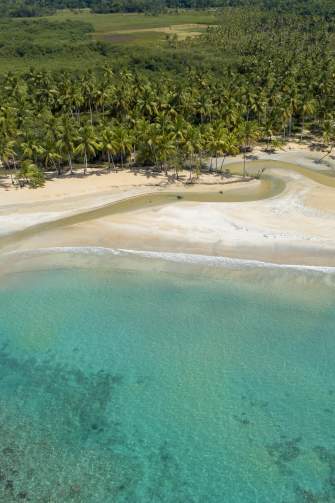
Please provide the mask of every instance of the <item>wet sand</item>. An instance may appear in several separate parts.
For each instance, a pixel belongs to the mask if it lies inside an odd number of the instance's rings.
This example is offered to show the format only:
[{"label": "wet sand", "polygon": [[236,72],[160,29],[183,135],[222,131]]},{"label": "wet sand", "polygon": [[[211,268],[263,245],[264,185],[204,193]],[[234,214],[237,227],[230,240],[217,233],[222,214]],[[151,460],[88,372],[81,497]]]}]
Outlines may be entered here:
[{"label": "wet sand", "polygon": [[[266,167],[265,177],[260,180],[236,183],[235,173],[241,173],[242,165],[238,158],[226,159],[224,168],[229,168],[234,175],[228,179],[215,175],[203,175],[197,185],[188,186],[181,183],[169,183],[163,175],[153,179],[131,173],[110,173],[102,184],[103,175],[98,178],[96,187],[89,186],[90,176],[76,185],[70,180],[61,180],[57,187],[51,181],[45,189],[22,191],[23,199],[19,204],[20,191],[7,191],[0,205],[0,245],[2,253],[56,247],[100,247],[214,255],[268,261],[278,263],[318,265],[322,266],[335,265],[335,179],[330,168],[310,160],[311,152],[305,149],[298,152],[286,152],[274,155],[277,159],[261,159],[247,164],[248,173],[252,173]],[[288,156],[300,158],[299,165],[289,165],[286,160]],[[73,188],[71,196],[68,191]]]}]

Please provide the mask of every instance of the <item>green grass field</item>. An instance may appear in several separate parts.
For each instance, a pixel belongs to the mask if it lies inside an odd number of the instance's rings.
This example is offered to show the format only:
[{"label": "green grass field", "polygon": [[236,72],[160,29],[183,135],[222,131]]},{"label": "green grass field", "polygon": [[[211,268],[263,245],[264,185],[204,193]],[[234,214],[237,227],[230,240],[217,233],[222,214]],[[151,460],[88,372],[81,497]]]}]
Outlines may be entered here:
[{"label": "green grass field", "polygon": [[124,14],[120,13],[114,14],[93,14],[86,10],[77,11],[63,10],[52,16],[46,17],[49,21],[55,21],[76,20],[92,24],[96,34],[111,34],[123,31],[168,27],[172,25],[195,24],[215,24],[215,13],[206,11],[186,11],[178,13],[170,13],[153,16],[136,13],[134,14]]},{"label": "green grass field", "polygon": [[[198,35],[206,30],[207,25],[215,24],[216,19],[215,12],[203,11],[183,11],[152,16],[141,14],[94,14],[87,10],[63,10],[54,15],[35,19],[29,18],[23,18],[0,21],[0,71],[23,71],[32,66],[49,69],[69,69],[80,70],[111,62],[119,59],[125,62],[132,58],[143,59],[147,53],[156,55],[168,51],[167,36],[176,36],[179,40]],[[98,40],[102,45],[98,47],[94,46]]]},{"label": "green grass field", "polygon": [[56,21],[75,20],[91,24],[95,30],[92,36],[94,39],[115,44],[130,45],[141,45],[145,46],[158,43],[166,38],[166,34],[174,35],[175,33],[179,39],[184,39],[188,36],[193,36],[206,30],[206,25],[215,24],[215,15],[213,12],[201,11],[192,11],[176,13],[170,13],[153,16],[138,13],[132,14],[93,14],[87,10],[75,11],[66,10],[58,12],[56,15],[45,18],[51,21]]}]

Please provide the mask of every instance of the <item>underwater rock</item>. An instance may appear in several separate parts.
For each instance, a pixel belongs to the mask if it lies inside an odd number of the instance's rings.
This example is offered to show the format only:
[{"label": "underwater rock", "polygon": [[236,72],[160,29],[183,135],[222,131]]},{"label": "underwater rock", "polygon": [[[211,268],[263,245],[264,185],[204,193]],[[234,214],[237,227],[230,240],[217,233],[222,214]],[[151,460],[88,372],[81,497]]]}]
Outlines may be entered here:
[{"label": "underwater rock", "polygon": [[28,493],[24,491],[22,491],[18,493],[17,496],[20,499],[28,499]]},{"label": "underwater rock", "polygon": [[7,480],[5,485],[5,489],[11,492],[12,492],[14,488],[14,484],[12,480],[8,479],[10,480]]},{"label": "underwater rock", "polygon": [[233,415],[234,420],[240,423],[241,425],[246,426],[251,424],[251,421],[247,418],[245,413],[242,413],[241,416]]},{"label": "underwater rock", "polygon": [[12,448],[8,446],[9,447],[5,447],[2,451],[2,453],[6,456],[8,456],[14,454],[14,452]]},{"label": "underwater rock", "polygon": [[277,442],[267,447],[267,450],[270,456],[275,459],[275,463],[285,464],[290,462],[294,460],[301,454],[301,450],[298,444],[301,442],[301,437],[299,437],[294,439]]},{"label": "underwater rock", "polygon": [[75,495],[80,493],[81,489],[80,485],[79,484],[75,484],[75,485],[70,486],[70,495],[71,497],[75,496]]},{"label": "underwater rock", "polygon": [[312,492],[312,491],[307,490],[299,487],[296,491],[297,498],[296,499],[296,503],[321,503],[321,501],[325,501],[324,499],[320,499],[320,497]]}]

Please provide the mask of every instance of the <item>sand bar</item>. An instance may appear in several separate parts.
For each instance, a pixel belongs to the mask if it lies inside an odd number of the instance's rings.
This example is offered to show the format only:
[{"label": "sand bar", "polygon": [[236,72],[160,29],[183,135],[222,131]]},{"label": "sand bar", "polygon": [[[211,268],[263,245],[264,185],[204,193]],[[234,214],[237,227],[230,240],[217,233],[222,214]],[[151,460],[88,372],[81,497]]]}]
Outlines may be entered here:
[{"label": "sand bar", "polygon": [[[314,265],[335,265],[335,177],[331,177],[334,161],[330,158],[326,160],[327,164],[316,162],[323,156],[306,148],[292,148],[284,152],[269,154],[257,151],[253,154],[257,161],[266,165],[266,177],[282,184],[280,190],[266,195],[266,179],[239,183],[236,177],[225,178],[210,174],[202,175],[197,184],[189,186],[179,181],[168,180],[165,175],[149,176],[143,172],[135,173],[131,171],[72,178],[55,179],[47,183],[45,188],[35,190],[25,189],[0,189],[0,244],[2,253],[50,247],[95,246],[166,252],[195,253],[271,261],[279,263],[294,263]],[[106,209],[111,203],[157,193],[163,199],[138,205],[126,202],[122,211]],[[241,158],[225,159],[224,166],[230,169],[241,168]],[[54,225],[46,225],[34,233],[34,225],[39,225],[54,220]],[[249,160],[247,165],[249,170],[258,169],[258,164]],[[86,218],[86,213],[96,208],[105,208],[101,213],[100,210]],[[297,162],[299,167],[293,169],[282,162]],[[180,194],[175,201],[166,199],[168,194]],[[14,234],[25,229],[25,233],[16,241]],[[249,191],[260,195],[249,198],[243,195]],[[184,197],[185,194],[199,193],[197,197]],[[241,195],[241,201],[234,199],[233,193]],[[6,243],[5,236],[12,236],[12,240]],[[223,201],[217,201],[218,195],[222,194]],[[185,173],[181,180],[188,179]],[[71,220],[74,215],[82,216]]]}]

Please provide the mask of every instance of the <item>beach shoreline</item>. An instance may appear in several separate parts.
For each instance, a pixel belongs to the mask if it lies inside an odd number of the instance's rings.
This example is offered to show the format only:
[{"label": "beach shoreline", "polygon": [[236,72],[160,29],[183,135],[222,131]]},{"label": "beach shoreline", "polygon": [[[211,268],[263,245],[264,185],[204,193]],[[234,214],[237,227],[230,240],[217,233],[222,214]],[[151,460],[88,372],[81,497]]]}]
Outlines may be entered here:
[{"label": "beach shoreline", "polygon": [[[0,218],[0,254],[44,248],[67,247],[103,247],[113,249],[117,248],[155,252],[195,254],[291,265],[295,264],[320,267],[335,266],[335,178],[330,176],[332,165],[316,163],[318,154],[306,148],[292,148],[282,152],[272,154],[256,151],[253,155],[258,159],[248,160],[248,169],[257,164],[266,166],[266,173],[285,184],[285,189],[271,197],[239,202],[184,201],[182,195],[186,193],[230,194],[261,189],[262,180],[253,179],[246,182],[233,174],[228,179],[216,174],[202,174],[194,185],[186,184],[188,173],[181,173],[181,180],[173,180],[162,174],[148,176],[143,172],[125,171],[100,175],[47,182],[46,187],[38,189],[1,189]],[[99,209],[147,195],[173,193],[180,195],[176,204],[163,204],[124,211],[99,214]],[[226,158],[224,167],[232,170],[241,163],[241,157]],[[85,212],[97,211],[96,218],[85,218]],[[80,214],[84,215],[79,221],[66,219]]]}]

